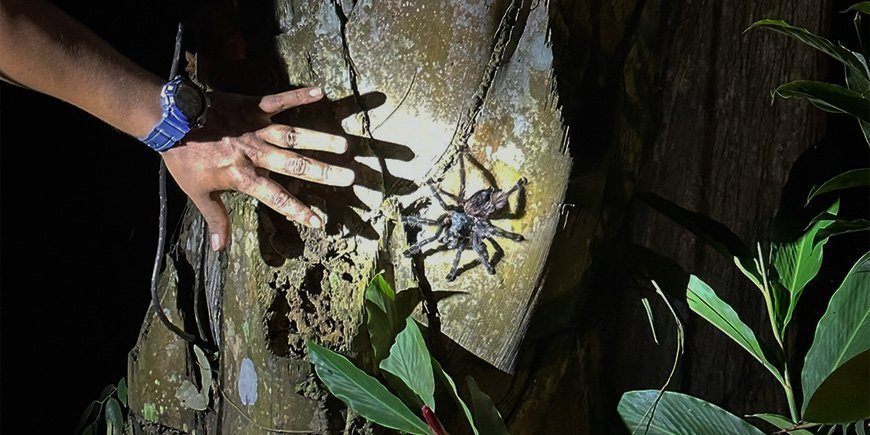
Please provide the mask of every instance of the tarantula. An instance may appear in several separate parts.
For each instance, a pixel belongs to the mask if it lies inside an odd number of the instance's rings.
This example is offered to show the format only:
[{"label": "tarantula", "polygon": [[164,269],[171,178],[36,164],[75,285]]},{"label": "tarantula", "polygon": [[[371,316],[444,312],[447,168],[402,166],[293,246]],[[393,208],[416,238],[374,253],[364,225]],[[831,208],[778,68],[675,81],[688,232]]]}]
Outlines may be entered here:
[{"label": "tarantula", "polygon": [[[430,219],[419,216],[404,216],[404,223],[414,227],[433,226],[437,228],[433,236],[417,242],[402,253],[407,258],[421,252],[424,246],[437,240],[449,248],[457,250],[451,269],[446,277],[447,281],[454,281],[458,274],[458,267],[463,251],[471,247],[478,255],[489,274],[495,274],[495,269],[490,260],[484,240],[489,240],[494,243],[493,237],[497,236],[523,242],[524,237],[520,234],[507,231],[493,225],[490,221],[490,217],[501,210],[507,205],[510,194],[523,188],[527,183],[526,177],[520,178],[515,185],[506,191],[491,187],[479,191],[465,199],[465,174],[464,155],[466,151],[462,151],[459,156],[460,174],[460,188],[457,196],[437,189],[429,182],[429,186],[433,195],[445,212],[436,219]],[[442,193],[455,201],[457,205],[448,205],[441,196]]]}]

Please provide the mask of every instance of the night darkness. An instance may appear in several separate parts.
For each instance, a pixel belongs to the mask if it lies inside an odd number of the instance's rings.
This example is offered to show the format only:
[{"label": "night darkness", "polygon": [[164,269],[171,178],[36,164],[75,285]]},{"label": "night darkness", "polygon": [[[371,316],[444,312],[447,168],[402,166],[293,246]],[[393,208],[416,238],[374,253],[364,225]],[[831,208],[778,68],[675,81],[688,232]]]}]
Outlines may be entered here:
[{"label": "night darkness", "polygon": [[[11,434],[33,429],[41,433],[72,433],[84,408],[105,386],[126,376],[127,352],[133,347],[150,302],[149,284],[157,242],[159,157],[146,146],[66,103],[3,83],[0,89],[0,161],[2,265],[0,269],[0,290],[2,361],[2,398],[1,432]],[[127,56],[161,77],[169,75],[177,23],[184,17],[182,2],[122,0],[110,3],[59,1],[53,2],[96,32]],[[186,201],[169,178],[170,199],[168,229],[172,233]]]}]

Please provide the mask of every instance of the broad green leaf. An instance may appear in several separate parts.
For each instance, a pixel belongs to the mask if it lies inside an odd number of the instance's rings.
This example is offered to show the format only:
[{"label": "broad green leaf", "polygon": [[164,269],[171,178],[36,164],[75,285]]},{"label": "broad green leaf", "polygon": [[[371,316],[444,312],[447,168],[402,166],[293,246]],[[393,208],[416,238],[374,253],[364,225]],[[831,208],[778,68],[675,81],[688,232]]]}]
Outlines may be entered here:
[{"label": "broad green leaf", "polygon": [[852,5],[843,12],[853,11],[860,12],[866,14],[870,14],[870,2],[865,1],[863,2],[859,2]]},{"label": "broad green leaf", "polygon": [[[779,429],[785,430],[794,427],[795,423],[791,422],[789,418],[781,415],[768,413],[762,413],[758,414],[752,414],[747,417],[753,417],[761,419],[769,423]],[[797,430],[792,430],[788,431],[788,434],[793,435],[812,435],[812,432],[802,429]]]},{"label": "broad green leaf", "polygon": [[381,274],[377,274],[370,282],[365,293],[365,299],[374,303],[386,314],[391,329],[400,330],[393,327],[403,323],[403,317],[399,317],[396,311],[395,301],[396,297],[395,293],[391,286],[385,281]]},{"label": "broad green leaf", "polygon": [[107,434],[115,435],[119,435],[122,433],[124,425],[124,419],[119,402],[114,398],[110,398],[106,404],[105,415],[105,420],[107,428]]},{"label": "broad green leaf", "polygon": [[412,391],[416,393],[428,407],[435,411],[434,390],[434,376],[431,361],[431,357],[416,322],[410,316],[406,320],[406,327],[396,338],[395,342],[391,348],[389,356],[380,363],[380,369],[395,375],[405,383]]},{"label": "broad green leaf", "polygon": [[842,86],[825,82],[805,80],[797,80],[778,86],[771,94],[785,99],[794,98],[805,99],[821,110],[832,113],[848,114],[866,122],[870,122],[870,101],[857,92]]},{"label": "broad green leaf", "polygon": [[310,360],[314,366],[317,376],[326,386],[331,393],[342,401],[351,409],[366,419],[385,427],[420,435],[429,435],[429,430],[424,421],[412,413],[401,401],[374,378],[356,367],[345,357],[309,340],[307,344]]},{"label": "broad green leaf", "polygon": [[379,305],[370,300],[366,300],[365,305],[367,313],[367,327],[374,354],[375,364],[378,364],[389,355],[389,350],[395,337],[395,333],[392,330],[385,312],[381,309]]},{"label": "broad green leaf", "polygon": [[719,329],[746,350],[771,372],[780,383],[784,382],[780,371],[770,363],[762,349],[754,333],[739,317],[732,307],[718,297],[710,287],[695,275],[691,275],[688,286],[687,299],[690,309],[697,314]]},{"label": "broad green leaf", "polygon": [[830,179],[821,185],[813,188],[810,193],[807,199],[807,205],[812,200],[819,195],[849,188],[870,186],[870,168],[859,168],[842,173]]},{"label": "broad green leaf", "polygon": [[[746,435],[764,435],[761,431],[745,421],[715,405],[694,397],[680,393],[665,391],[656,405],[658,390],[643,390],[624,393],[618,405],[617,410],[622,420],[633,433],[663,434]],[[645,430],[649,424],[649,431]]]},{"label": "broad green leaf", "polygon": [[117,386],[117,395],[118,399],[124,407],[127,407],[127,384],[125,378],[121,378]]},{"label": "broad green leaf", "polygon": [[[805,287],[818,273],[821,267],[823,256],[823,248],[826,241],[814,243],[817,233],[822,229],[826,228],[833,223],[829,220],[817,220],[811,226],[799,239],[783,243],[773,243],[772,248],[772,261],[778,275],[777,281],[788,293],[788,297],[783,299],[789,301],[781,324],[777,325],[782,334],[791,319],[798,301]],[[835,215],[839,209],[839,202],[835,202],[826,212],[831,215]]]},{"label": "broad green leaf", "polygon": [[832,236],[863,231],[870,230],[870,219],[857,219],[855,220],[838,220],[834,221],[827,227],[819,231],[813,241],[814,245]]},{"label": "broad green leaf", "polygon": [[812,420],[806,413],[808,405],[812,402],[816,392],[824,381],[838,368],[854,357],[870,349],[870,284],[870,252],[866,252],[855,264],[831,298],[826,311],[818,323],[813,341],[805,360],[802,375],[802,381],[804,402],[802,411],[805,419]]},{"label": "broad green leaf", "polygon": [[861,420],[863,421],[859,421],[855,422],[855,430],[856,434],[861,435],[866,435],[867,433],[866,428],[870,428],[870,424],[865,420]]},{"label": "broad green leaf", "polygon": [[760,28],[769,30],[789,36],[807,45],[824,53],[842,63],[848,68],[854,69],[857,72],[867,76],[867,71],[861,63],[850,50],[844,48],[836,45],[827,39],[817,35],[804,28],[793,26],[782,20],[768,19],[764,19],[753,23],[747,30],[755,28]]},{"label": "broad green leaf", "polygon": [[825,423],[838,423],[849,422],[870,417],[870,350],[866,350],[836,369],[819,387],[806,407],[805,418],[811,421]]},{"label": "broad green leaf", "polygon": [[729,259],[736,257],[744,264],[751,264],[752,253],[739,237],[724,225],[702,214],[691,211],[679,206],[672,202],[657,195],[648,192],[636,193],[637,198],[694,234],[718,252]]},{"label": "broad green leaf", "polygon": [[509,435],[507,428],[499,412],[488,395],[481,391],[473,378],[468,376],[466,380],[472,400],[472,405],[474,420],[478,431],[486,435]]},{"label": "broad green leaf", "polygon": [[479,435],[479,432],[475,424],[471,411],[459,395],[456,385],[452,378],[445,372],[440,364],[436,359],[432,358],[432,364],[436,375],[448,389],[454,401],[461,407],[474,434]]}]

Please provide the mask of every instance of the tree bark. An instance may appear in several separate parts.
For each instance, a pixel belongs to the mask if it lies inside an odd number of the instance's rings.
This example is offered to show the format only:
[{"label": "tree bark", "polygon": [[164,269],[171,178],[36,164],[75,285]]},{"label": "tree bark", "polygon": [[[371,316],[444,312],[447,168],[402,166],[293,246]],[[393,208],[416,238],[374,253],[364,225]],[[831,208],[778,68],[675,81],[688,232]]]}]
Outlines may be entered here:
[{"label": "tree bark", "polygon": [[[205,248],[203,222],[194,208],[188,211],[175,255],[168,259],[160,287],[170,315],[211,342],[218,384],[207,413],[183,407],[175,394],[183,381],[199,379],[191,349],[148,316],[130,360],[130,404],[139,432],[164,428],[201,433],[258,433],[281,430],[334,434],[357,426],[314,379],[304,351],[309,337],[361,362],[368,356],[362,293],[372,275],[381,270],[400,290],[422,293],[428,313],[419,306],[414,315],[429,326],[431,350],[457,381],[471,375],[494,400],[513,433],[624,433],[614,409],[622,391],[660,386],[669,370],[673,337],[661,331],[662,346],[652,344],[637,293],[620,287],[610,265],[598,261],[619,242],[632,241],[676,259],[688,270],[703,277],[759,326],[764,315],[753,292],[739,281],[730,263],[717,259],[685,232],[632,202],[634,191],[651,191],[724,222],[749,241],[764,238],[791,161],[823,134],[824,118],[805,104],[769,104],[768,90],[789,78],[820,78],[824,65],[813,52],[796,50],[783,37],[741,32],[756,19],[776,16],[825,33],[830,14],[829,2],[794,1],[790,9],[757,10],[747,2],[671,2],[652,0],[415,2],[281,0],[271,4],[201,9],[196,75],[212,87],[244,93],[267,93],[305,85],[322,85],[329,100],[286,114],[275,121],[347,135],[353,157],[331,161],[357,170],[358,184],[352,189],[324,188],[276,177],[303,200],[330,216],[325,233],[297,227],[245,196],[225,194],[234,229],[228,252],[216,256]],[[456,251],[438,251],[415,263],[400,255],[413,238],[400,223],[400,214],[441,212],[436,203],[421,208],[433,180],[452,193],[458,190],[457,152],[467,143],[470,150],[468,193],[492,185],[506,190],[523,175],[530,180],[521,200],[512,197],[509,216],[494,223],[527,236],[525,243],[499,242],[503,252],[491,277],[468,251],[456,282],[445,281]],[[761,386],[766,375],[725,338],[690,319],[688,349],[679,379],[670,387],[710,400],[736,413],[779,407],[778,392]],[[239,394],[239,377],[247,359],[254,367],[258,383],[256,401]],[[442,416],[452,434],[468,433],[459,416]],[[617,263],[616,274],[631,274]],[[659,331],[673,326],[659,320]]]}]

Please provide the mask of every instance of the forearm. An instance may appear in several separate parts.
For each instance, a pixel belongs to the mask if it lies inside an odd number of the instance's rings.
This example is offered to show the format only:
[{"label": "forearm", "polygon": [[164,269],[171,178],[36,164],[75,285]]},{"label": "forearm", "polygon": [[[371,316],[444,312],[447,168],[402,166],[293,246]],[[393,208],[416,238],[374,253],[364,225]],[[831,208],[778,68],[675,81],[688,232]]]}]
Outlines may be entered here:
[{"label": "forearm", "polygon": [[84,26],[52,5],[38,0],[0,0],[0,74],[22,85],[73,104],[118,129],[135,137],[144,137],[161,118],[159,95],[162,80],[129,60]]}]

